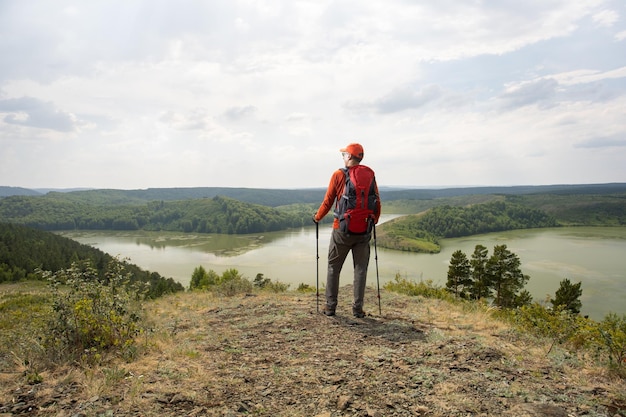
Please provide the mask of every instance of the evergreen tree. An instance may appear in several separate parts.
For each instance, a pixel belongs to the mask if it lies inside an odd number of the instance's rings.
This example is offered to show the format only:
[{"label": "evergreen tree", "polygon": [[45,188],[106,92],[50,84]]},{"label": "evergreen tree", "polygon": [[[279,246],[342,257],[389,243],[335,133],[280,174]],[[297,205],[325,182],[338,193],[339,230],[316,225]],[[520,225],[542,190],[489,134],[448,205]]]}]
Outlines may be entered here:
[{"label": "evergreen tree", "polygon": [[190,284],[190,290],[203,288],[207,286],[207,280],[208,274],[203,266],[199,266],[194,269],[191,277]]},{"label": "evergreen tree", "polygon": [[529,278],[528,276],[523,274],[520,268],[521,263],[518,256],[507,249],[507,245],[496,245],[492,256],[487,262],[487,272],[491,283],[491,287],[495,293],[495,297],[494,304],[500,307],[510,308],[514,308],[530,302],[530,296],[528,292],[520,293]]},{"label": "evergreen tree", "polygon": [[461,250],[457,250],[452,255],[448,270],[446,286],[450,292],[454,293],[456,297],[467,298],[468,293],[467,290],[471,288],[470,263],[466,255]]},{"label": "evergreen tree", "polygon": [[582,288],[581,290],[582,281],[576,284],[572,284],[569,279],[565,279],[560,282],[560,288],[556,291],[554,299],[550,299],[550,302],[555,310],[557,307],[562,306],[567,310],[574,314],[579,314],[582,307],[582,304],[579,298],[582,294]]},{"label": "evergreen tree", "polygon": [[485,246],[478,244],[480,245],[476,245],[470,261],[471,271],[472,285],[470,289],[470,295],[472,299],[490,298],[491,292],[489,278],[486,272],[486,266],[488,258],[488,250]]}]

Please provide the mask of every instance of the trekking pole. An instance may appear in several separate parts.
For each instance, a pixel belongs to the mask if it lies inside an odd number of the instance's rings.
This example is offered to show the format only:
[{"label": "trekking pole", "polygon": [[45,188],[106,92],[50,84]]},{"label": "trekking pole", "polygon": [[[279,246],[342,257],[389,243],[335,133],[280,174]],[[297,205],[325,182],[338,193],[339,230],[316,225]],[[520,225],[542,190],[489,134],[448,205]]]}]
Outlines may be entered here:
[{"label": "trekking pole", "polygon": [[319,223],[315,221],[316,227],[316,295],[317,313],[319,313]]},{"label": "trekking pole", "polygon": [[379,279],[378,258],[377,252],[376,237],[376,228],[374,223],[372,220],[373,230],[374,243],[375,255],[376,272],[377,280],[377,285],[378,299],[379,311],[379,315],[382,315],[381,304],[380,288]]}]

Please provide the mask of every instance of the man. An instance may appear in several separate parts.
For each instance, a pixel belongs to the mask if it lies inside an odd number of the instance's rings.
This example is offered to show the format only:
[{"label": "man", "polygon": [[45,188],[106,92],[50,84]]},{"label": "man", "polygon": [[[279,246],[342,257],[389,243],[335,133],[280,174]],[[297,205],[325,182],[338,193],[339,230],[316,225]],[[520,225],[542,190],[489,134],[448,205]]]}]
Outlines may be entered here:
[{"label": "man", "polygon": [[[352,310],[354,317],[361,318],[365,316],[363,305],[370,251],[371,227],[361,233],[346,232],[341,230],[339,215],[336,208],[335,216],[328,254],[328,266],[326,290],[326,304],[322,311],[328,316],[334,316],[338,301],[339,278],[341,270],[348,253],[352,251],[354,271],[354,296]],[[337,208],[343,195],[347,180],[347,171],[343,169],[339,169],[333,173],[323,201],[313,217],[314,222],[320,222],[330,210],[333,205]],[[364,155],[363,147],[357,143],[351,143],[347,147],[340,149],[344,163],[346,169],[350,170],[360,165]],[[374,178],[373,187],[375,195],[375,206],[370,221],[376,224],[380,216],[381,208],[378,189]],[[373,178],[373,170],[371,174]]]}]

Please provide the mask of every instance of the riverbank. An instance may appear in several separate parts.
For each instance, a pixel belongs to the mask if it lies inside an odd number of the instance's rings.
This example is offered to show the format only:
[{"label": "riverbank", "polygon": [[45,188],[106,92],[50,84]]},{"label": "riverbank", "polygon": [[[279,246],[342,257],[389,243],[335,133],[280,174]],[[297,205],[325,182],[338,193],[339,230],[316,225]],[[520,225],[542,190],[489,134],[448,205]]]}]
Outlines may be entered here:
[{"label": "riverbank", "polygon": [[[522,271],[531,277],[526,287],[537,301],[542,301],[556,292],[561,281],[566,278],[575,283],[582,282],[583,294],[583,313],[600,322],[609,312],[625,315],[626,283],[626,228],[575,227],[564,228],[520,230],[444,240],[441,252],[437,254],[419,254],[378,248],[378,273],[372,256],[367,281],[373,284],[379,276],[381,285],[394,279],[397,273],[410,280],[432,280],[434,284],[444,286],[447,279],[448,263],[454,251],[461,250],[469,257],[477,244],[482,244],[491,252],[494,246],[503,244],[520,257]],[[197,235],[161,232],[102,232],[86,231],[64,232],[62,235],[112,254],[127,257],[145,270],[156,271],[163,276],[173,278],[187,287],[194,268],[201,265],[207,270],[213,270],[220,274],[229,269],[236,269],[251,280],[260,272],[267,278],[289,284],[295,290],[301,283],[316,285],[316,242],[319,246],[320,277],[325,280],[326,258],[331,228],[327,225],[320,228],[318,239],[313,226],[289,231],[250,236],[226,235]],[[351,282],[351,262],[346,262],[342,274],[342,284]]]},{"label": "riverbank", "polygon": [[330,318],[316,313],[316,295],[291,292],[282,294],[258,293],[223,299],[206,292],[176,294],[146,304],[146,315],[151,319],[151,332],[142,343],[142,350],[135,362],[127,363],[114,358],[101,367],[66,366],[43,374],[41,384],[24,385],[24,364],[16,362],[14,370],[0,374],[0,415],[67,416],[81,415],[150,416],[231,416],[248,415],[271,416],[450,416],[454,415],[511,416],[623,415],[626,411],[626,381],[611,377],[603,366],[584,356],[577,356],[555,347],[549,352],[549,343],[522,335],[482,311],[466,311],[442,301],[410,297],[382,291],[382,315],[378,314],[376,293],[369,288],[366,297],[367,318],[357,320],[350,315],[350,287],[341,287],[338,316]]}]

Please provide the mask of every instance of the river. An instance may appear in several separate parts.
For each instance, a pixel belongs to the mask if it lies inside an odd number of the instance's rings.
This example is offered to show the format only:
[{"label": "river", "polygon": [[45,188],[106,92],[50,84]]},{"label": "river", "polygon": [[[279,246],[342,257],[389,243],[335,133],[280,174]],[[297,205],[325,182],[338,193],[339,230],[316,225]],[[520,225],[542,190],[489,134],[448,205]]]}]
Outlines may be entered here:
[{"label": "river", "polygon": [[[449,260],[453,252],[460,249],[470,258],[477,243],[485,246],[491,255],[494,246],[504,244],[520,258],[522,272],[531,277],[526,287],[536,301],[543,301],[549,296],[553,297],[562,279],[567,278],[573,283],[582,282],[582,313],[600,321],[609,311],[626,315],[626,228],[598,227],[578,227],[512,231],[443,240],[440,254],[417,254],[377,248],[378,263],[372,253],[368,278],[369,285],[375,285],[378,273],[381,286],[399,274],[412,280],[430,280],[439,285],[445,285]],[[82,243],[88,244],[112,255],[126,258],[144,269],[157,272],[163,276],[173,278],[188,287],[192,272],[198,265],[221,274],[225,269],[234,268],[251,280],[259,273],[270,279],[290,284],[292,289],[303,283],[316,286],[316,251],[319,250],[320,286],[325,282],[326,256],[331,229],[329,225],[320,225],[318,241],[314,226],[293,230],[250,236],[244,235],[185,234],[181,233],[136,231],[130,232],[71,231],[58,233]],[[352,265],[349,257],[342,272],[341,285],[351,283]]]}]

